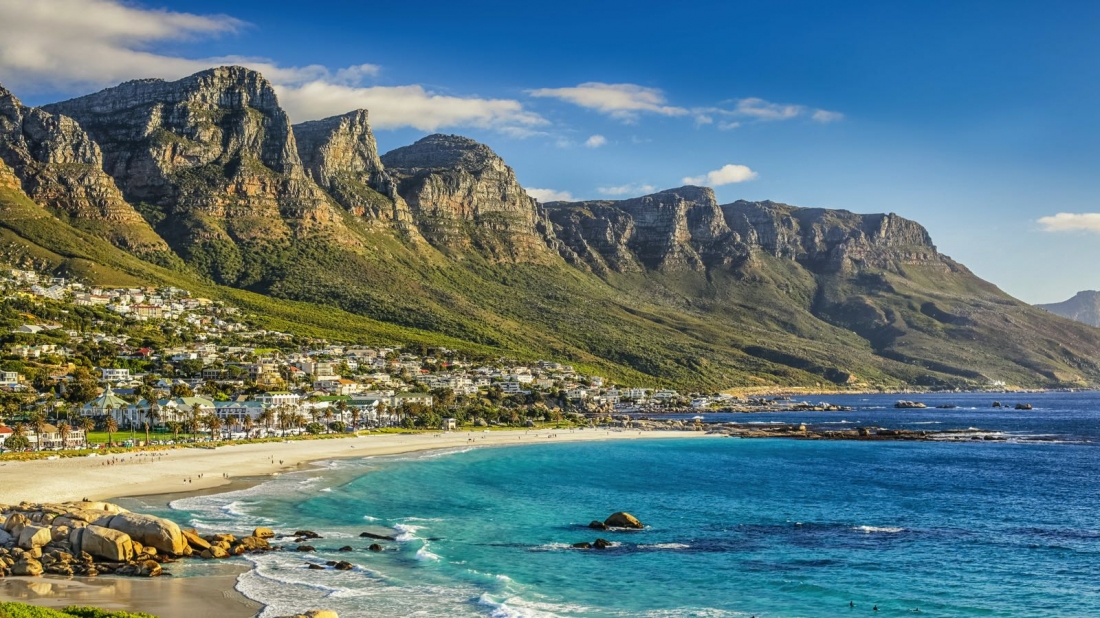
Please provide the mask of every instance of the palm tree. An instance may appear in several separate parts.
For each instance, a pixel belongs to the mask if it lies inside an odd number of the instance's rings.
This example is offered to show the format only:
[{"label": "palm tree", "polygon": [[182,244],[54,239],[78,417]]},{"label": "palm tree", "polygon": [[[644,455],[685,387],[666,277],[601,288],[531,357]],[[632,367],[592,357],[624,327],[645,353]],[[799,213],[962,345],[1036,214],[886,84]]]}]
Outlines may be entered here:
[{"label": "palm tree", "polygon": [[202,414],[202,406],[197,402],[191,405],[191,418],[189,421],[189,425],[194,438],[200,423],[200,418]]},{"label": "palm tree", "polygon": [[84,434],[85,447],[89,447],[89,433],[95,428],[95,424],[94,420],[88,417],[80,417],[78,426],[83,430]]},{"label": "palm tree", "polygon": [[275,417],[275,412],[270,408],[266,408],[259,414],[259,419],[264,425],[269,430]]},{"label": "palm tree", "polygon": [[108,441],[107,445],[109,449],[113,442],[112,434],[118,431],[118,423],[112,414],[105,417],[104,426],[108,434]]},{"label": "palm tree", "polygon": [[68,447],[68,441],[69,435],[72,429],[70,425],[67,421],[63,421],[58,424],[58,432],[61,438],[62,444],[63,449]]},{"label": "palm tree", "polygon": [[192,414],[186,421],[186,425],[189,432],[191,435],[192,442],[196,439],[196,435],[199,429],[201,424],[198,416]]},{"label": "palm tree", "polygon": [[359,422],[361,415],[361,410],[357,407],[351,409],[351,416],[353,423],[353,430],[358,431],[359,426]]},{"label": "palm tree", "polygon": [[42,437],[46,424],[46,418],[42,411],[36,409],[29,417],[29,420],[34,428],[36,437],[36,445],[35,450],[38,451],[42,449]]},{"label": "palm tree", "polygon": [[331,407],[327,407],[324,412],[323,415],[326,421],[328,428],[328,430],[331,434],[332,426],[332,422],[335,416],[335,415]]},{"label": "palm tree", "polygon": [[254,420],[250,414],[244,414],[242,420],[242,425],[246,434],[246,438],[251,437],[251,433],[254,427]]},{"label": "palm tree", "polygon": [[206,417],[205,422],[210,431],[210,437],[213,442],[215,439],[215,432],[221,429],[223,423],[222,418],[212,413]]},{"label": "palm tree", "polygon": [[177,421],[168,421],[166,424],[167,428],[173,433],[174,438],[174,442],[178,442],[178,436],[183,427],[181,423]]}]

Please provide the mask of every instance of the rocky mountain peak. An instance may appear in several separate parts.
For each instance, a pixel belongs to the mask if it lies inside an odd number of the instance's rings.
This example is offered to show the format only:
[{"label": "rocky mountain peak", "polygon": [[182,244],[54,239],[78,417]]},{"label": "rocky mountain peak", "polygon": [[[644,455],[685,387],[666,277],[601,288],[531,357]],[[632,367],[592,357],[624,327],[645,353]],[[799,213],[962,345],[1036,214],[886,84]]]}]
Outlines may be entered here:
[{"label": "rocky mountain peak", "polygon": [[293,126],[299,155],[309,176],[345,208],[370,222],[393,222],[405,238],[419,239],[408,206],[398,192],[396,182],[386,171],[379,156],[376,142],[369,123],[367,110],[356,110],[344,114],[320,120],[301,123]]},{"label": "rocky mountain peak", "polygon": [[0,86],[0,157],[20,181],[21,188],[31,199],[78,226],[100,234],[115,244],[142,254],[166,250],[167,246],[124,199],[113,179],[103,171],[103,156],[98,146],[76,122],[68,117],[25,106],[10,92]]},{"label": "rocky mountain peak", "polygon": [[547,262],[556,259],[559,248],[544,210],[530,197],[519,183],[513,170],[487,146],[468,138],[451,135],[430,135],[411,145],[394,150],[380,157],[387,171],[397,182],[399,195],[407,202],[422,235],[431,244],[455,256],[476,252],[494,262]]},{"label": "rocky mountain peak", "polygon": [[423,138],[411,145],[393,150],[383,156],[381,161],[389,168],[402,168],[408,170],[422,169],[427,170],[462,168],[473,172],[487,167],[506,168],[502,159],[487,146],[467,137],[452,135],[435,134]]},{"label": "rocky mountain peak", "polygon": [[[287,113],[281,108],[271,84],[256,71],[233,66],[210,69],[175,81],[137,80],[45,108],[75,118],[107,154],[103,165],[130,202],[148,204],[150,218],[172,247],[189,261],[202,263],[202,269],[221,282],[237,284],[249,277],[241,247],[282,242],[314,232],[323,232],[350,243],[334,203],[304,172]],[[264,261],[271,253],[265,250],[253,260]]]}]

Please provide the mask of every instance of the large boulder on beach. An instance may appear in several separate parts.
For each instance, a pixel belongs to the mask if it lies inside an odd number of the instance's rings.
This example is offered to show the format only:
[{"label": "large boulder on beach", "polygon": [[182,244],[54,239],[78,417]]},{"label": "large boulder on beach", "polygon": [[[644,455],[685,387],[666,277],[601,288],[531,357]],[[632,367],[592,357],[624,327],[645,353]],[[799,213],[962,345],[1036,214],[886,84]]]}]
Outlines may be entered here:
[{"label": "large boulder on beach", "polygon": [[254,529],[252,536],[262,539],[271,539],[276,536],[273,530],[269,528],[265,527],[258,527]]},{"label": "large boulder on beach", "polygon": [[40,576],[43,572],[43,565],[37,560],[28,556],[24,556],[21,560],[17,562],[13,565],[11,570],[13,575],[18,576]]},{"label": "large boulder on beach", "polygon": [[618,528],[641,529],[645,526],[636,518],[630,514],[625,512],[616,512],[607,518],[603,523],[610,528]]},{"label": "large boulder on beach", "polygon": [[153,516],[134,513],[120,513],[102,518],[96,521],[95,525],[126,533],[134,540],[139,542],[143,545],[155,548],[171,555],[181,555],[188,544],[180,528],[176,523],[166,519]]},{"label": "large boulder on beach", "polygon": [[86,552],[92,556],[113,562],[127,562],[133,558],[134,554],[133,542],[130,536],[126,533],[93,524],[82,528],[73,529],[70,534],[69,541],[74,553]]},{"label": "large boulder on beach", "polygon": [[0,528],[0,546],[5,546],[14,542],[14,538],[6,531]]},{"label": "large boulder on beach", "polygon": [[17,544],[20,548],[27,549],[32,549],[36,547],[42,547],[50,543],[53,539],[50,528],[36,525],[27,525],[21,529],[18,539]]},{"label": "large boulder on beach", "polygon": [[181,531],[185,540],[193,550],[201,552],[202,551],[210,548],[211,544],[199,535],[195,529],[186,529]]},{"label": "large boulder on beach", "polygon": [[4,523],[3,529],[14,536],[18,534],[23,527],[31,523],[29,519],[22,513],[14,513],[8,517]]}]

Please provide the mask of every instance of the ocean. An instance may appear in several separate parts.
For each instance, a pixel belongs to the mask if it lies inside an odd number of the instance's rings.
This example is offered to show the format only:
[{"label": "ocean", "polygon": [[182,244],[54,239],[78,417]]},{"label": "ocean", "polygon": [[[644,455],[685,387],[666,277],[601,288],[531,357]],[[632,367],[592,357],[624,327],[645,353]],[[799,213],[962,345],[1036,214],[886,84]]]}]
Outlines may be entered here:
[{"label": "ocean", "polygon": [[[265,618],[316,608],[335,609],[342,618],[425,616],[561,617],[592,616],[849,616],[1100,616],[1100,393],[1008,395],[979,394],[906,396],[932,405],[954,403],[958,409],[894,410],[895,396],[817,396],[808,399],[852,406],[854,411],[719,415],[709,419],[747,423],[804,422],[808,424],[938,429],[982,428],[998,439],[957,442],[843,442],[719,438],[548,444],[456,450],[319,463],[310,470],[287,474],[242,491],[175,500],[163,514],[200,530],[248,532],[258,524],[289,531],[308,528],[322,535],[314,553],[276,552],[248,557],[253,569],[239,578],[238,590],[267,606]],[[585,526],[616,511],[629,511],[646,524],[642,531],[595,531]],[[396,536],[380,554],[367,551],[363,530]],[[309,570],[305,563],[345,559],[358,566],[352,571]],[[605,550],[576,550],[569,545],[602,537],[613,543]],[[993,401],[1033,403],[1032,411],[990,408]],[[199,564],[185,568],[181,575],[201,573]]]}]

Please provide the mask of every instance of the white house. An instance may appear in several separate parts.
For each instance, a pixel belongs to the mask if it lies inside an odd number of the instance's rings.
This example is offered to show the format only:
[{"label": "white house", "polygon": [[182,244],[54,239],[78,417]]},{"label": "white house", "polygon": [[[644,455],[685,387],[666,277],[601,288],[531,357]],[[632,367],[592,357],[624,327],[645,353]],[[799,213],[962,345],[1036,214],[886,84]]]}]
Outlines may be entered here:
[{"label": "white house", "polygon": [[286,391],[270,391],[255,396],[254,400],[262,404],[269,406],[287,406],[296,407],[299,405],[301,397],[297,394]]},{"label": "white house", "polygon": [[128,381],[131,377],[129,368],[123,368],[119,369],[113,368],[101,368],[100,370],[103,381],[110,382]]}]

